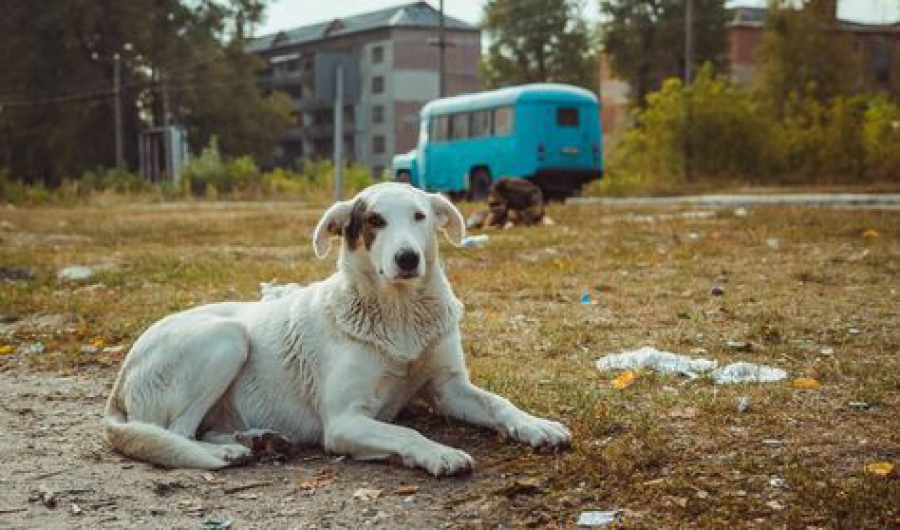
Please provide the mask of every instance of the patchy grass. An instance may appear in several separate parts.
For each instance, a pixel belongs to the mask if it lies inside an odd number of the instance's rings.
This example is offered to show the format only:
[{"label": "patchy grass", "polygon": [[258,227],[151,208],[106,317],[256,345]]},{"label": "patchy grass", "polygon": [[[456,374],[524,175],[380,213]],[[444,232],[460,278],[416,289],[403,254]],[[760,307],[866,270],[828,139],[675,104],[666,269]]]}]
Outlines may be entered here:
[{"label": "patchy grass", "polygon": [[[709,216],[680,215],[678,210],[633,210],[569,205],[550,208],[557,226],[494,232],[485,248],[443,250],[451,281],[467,308],[463,329],[473,379],[530,410],[566,421],[577,440],[571,452],[550,456],[509,445],[490,466],[491,472],[537,481],[538,487],[499,496],[496,523],[571,524],[581,510],[624,508],[623,527],[658,528],[684,527],[839,528],[889,527],[900,524],[900,478],[897,471],[885,478],[864,473],[864,464],[876,461],[900,462],[900,319],[897,312],[900,263],[900,213],[879,211],[753,208],[745,218],[720,209]],[[106,366],[111,379],[123,353],[103,349],[128,344],[151,322],[170,312],[207,302],[257,298],[259,281],[308,282],[330,274],[334,262],[314,260],[308,238],[320,209],[292,203],[196,203],[184,205],[115,204],[104,207],[7,209],[0,212],[0,267],[28,268],[33,280],[0,282],[0,315],[19,318],[0,338],[0,371],[51,370],[70,373],[85,365]],[[719,361],[747,360],[781,366],[793,377],[812,377],[822,382],[818,390],[797,390],[788,383],[719,387],[708,382],[642,374],[627,388],[615,391],[609,383],[615,375],[598,373],[592,364],[598,356],[643,345],[689,354],[700,348]],[[78,286],[58,283],[57,270],[74,263],[99,267],[94,284]],[[726,346],[729,340],[751,342],[751,351],[736,351]],[[750,396],[751,410],[737,413],[738,397]],[[584,291],[601,303],[590,306],[577,302]],[[725,286],[723,297],[709,294],[714,282]],[[46,348],[41,355],[26,351],[36,341]],[[478,493],[478,474],[471,489]]]}]

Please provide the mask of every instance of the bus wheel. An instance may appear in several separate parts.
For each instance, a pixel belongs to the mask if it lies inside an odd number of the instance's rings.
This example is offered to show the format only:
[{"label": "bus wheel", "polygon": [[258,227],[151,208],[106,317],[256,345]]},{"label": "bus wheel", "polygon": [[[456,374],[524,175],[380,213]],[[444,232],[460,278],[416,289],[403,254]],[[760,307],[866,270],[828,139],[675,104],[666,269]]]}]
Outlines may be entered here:
[{"label": "bus wheel", "polygon": [[471,201],[479,201],[486,200],[490,189],[491,181],[490,176],[487,170],[483,168],[477,168],[470,173],[469,180],[469,188],[468,199]]},{"label": "bus wheel", "polygon": [[397,171],[396,178],[396,182],[407,183],[411,183],[411,176],[410,172],[405,170]]}]

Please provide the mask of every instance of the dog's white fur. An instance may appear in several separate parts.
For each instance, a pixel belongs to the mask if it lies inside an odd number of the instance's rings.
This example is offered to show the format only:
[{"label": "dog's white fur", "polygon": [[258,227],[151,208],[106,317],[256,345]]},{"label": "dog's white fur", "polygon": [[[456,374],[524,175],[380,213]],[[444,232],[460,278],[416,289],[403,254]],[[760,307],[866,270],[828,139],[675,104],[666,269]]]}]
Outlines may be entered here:
[{"label": "dog's white fur", "polygon": [[[558,446],[570,443],[570,433],[563,425],[527,414],[505,399],[472,385],[465,366],[458,324],[464,308],[453,294],[439,262],[435,231],[442,228],[456,245],[464,235],[464,222],[458,210],[443,196],[423,192],[404,184],[384,183],[367,188],[353,200],[334,204],[321,218],[313,236],[315,252],[321,258],[328,253],[331,235],[345,234],[336,273],[328,279],[290,292],[287,296],[269,301],[207,305],[169,316],[151,326],[135,343],[122,367],[106,406],[105,432],[110,445],[126,455],[167,467],[215,469],[241,462],[252,454],[246,441],[259,433],[277,431],[296,444],[322,444],[327,450],[367,460],[398,456],[405,465],[422,467],[436,476],[470,470],[474,460],[464,452],[432,441],[411,429],[389,423],[416,396],[427,398],[438,412],[498,431],[510,437],[535,446]],[[386,226],[368,226],[370,241],[349,241],[350,225],[363,204],[366,216],[380,216]],[[413,277],[401,276],[396,257],[401,250],[413,251],[422,256]],[[362,221],[381,224],[367,217]]]}]

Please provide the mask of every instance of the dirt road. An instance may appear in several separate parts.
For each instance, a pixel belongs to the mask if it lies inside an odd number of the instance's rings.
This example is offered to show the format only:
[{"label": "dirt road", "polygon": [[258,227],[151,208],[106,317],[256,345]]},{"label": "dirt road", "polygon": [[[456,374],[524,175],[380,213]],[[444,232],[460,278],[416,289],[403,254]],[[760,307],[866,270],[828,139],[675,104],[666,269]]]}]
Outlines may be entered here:
[{"label": "dirt road", "polygon": [[797,194],[718,194],[672,197],[648,197],[602,198],[592,197],[576,198],[569,200],[574,204],[595,204],[605,206],[640,207],[649,206],[691,206],[718,207],[763,206],[799,206],[870,209],[900,209],[900,194],[834,193],[799,193]]}]

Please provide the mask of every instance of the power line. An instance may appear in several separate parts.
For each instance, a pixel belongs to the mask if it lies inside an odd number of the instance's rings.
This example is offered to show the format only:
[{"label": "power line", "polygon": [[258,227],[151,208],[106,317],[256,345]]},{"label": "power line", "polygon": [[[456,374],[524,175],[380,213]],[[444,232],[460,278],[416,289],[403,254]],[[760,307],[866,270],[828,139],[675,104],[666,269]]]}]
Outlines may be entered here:
[{"label": "power line", "polygon": [[[26,93],[0,95],[0,107],[17,107],[41,105],[82,100],[108,96],[113,94],[113,90],[109,89],[109,81],[107,80],[93,82],[80,90],[45,97],[37,99]],[[157,68],[166,72],[166,76],[169,81],[188,80],[191,75],[196,74],[198,69],[202,67],[225,58],[220,56],[215,56],[170,68],[165,69]],[[131,90],[148,87],[158,84],[157,80],[148,79],[146,81],[123,83],[121,89],[126,90]],[[181,73],[187,74],[179,79]]]}]

